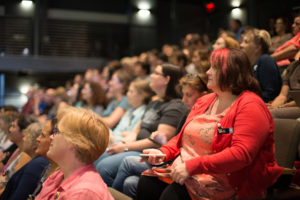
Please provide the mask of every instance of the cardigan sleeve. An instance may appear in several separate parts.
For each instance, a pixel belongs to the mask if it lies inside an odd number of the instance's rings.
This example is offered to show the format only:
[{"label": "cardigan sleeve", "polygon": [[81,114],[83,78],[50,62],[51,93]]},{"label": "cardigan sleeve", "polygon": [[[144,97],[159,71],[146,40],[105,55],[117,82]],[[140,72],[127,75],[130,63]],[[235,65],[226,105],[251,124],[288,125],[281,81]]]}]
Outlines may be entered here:
[{"label": "cardigan sleeve", "polygon": [[185,164],[190,175],[193,175],[201,173],[226,173],[236,171],[250,165],[255,158],[257,154],[261,149],[270,133],[270,118],[263,103],[256,101],[251,101],[239,106],[235,118],[234,127],[233,125],[234,130],[230,146],[221,151],[217,153],[193,158],[194,159],[187,160]]},{"label": "cardigan sleeve", "polygon": [[159,150],[163,152],[162,153],[166,154],[165,162],[166,161],[168,161],[174,159],[180,152],[180,148],[178,147],[178,143],[181,138],[181,136],[182,132],[180,133],[167,142],[164,146],[160,147]]}]

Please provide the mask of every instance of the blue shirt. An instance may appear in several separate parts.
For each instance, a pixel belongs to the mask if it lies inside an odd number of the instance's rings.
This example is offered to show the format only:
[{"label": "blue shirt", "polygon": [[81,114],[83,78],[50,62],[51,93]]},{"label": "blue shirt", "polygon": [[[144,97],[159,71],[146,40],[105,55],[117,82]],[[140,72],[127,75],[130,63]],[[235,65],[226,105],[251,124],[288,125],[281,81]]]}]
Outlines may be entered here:
[{"label": "blue shirt", "polygon": [[263,54],[253,66],[253,70],[254,76],[257,79],[262,90],[262,99],[266,102],[268,102],[272,100],[279,95],[281,88],[282,84],[282,80],[280,74],[279,69],[277,65],[275,60],[270,56],[267,54]]},{"label": "blue shirt", "polygon": [[49,161],[45,158],[41,156],[38,156],[34,158],[20,169],[12,176],[8,182],[4,191],[0,197],[1,200],[27,200],[29,194],[33,193],[33,192],[38,184],[39,180],[40,182],[41,175],[44,169],[49,163]]}]

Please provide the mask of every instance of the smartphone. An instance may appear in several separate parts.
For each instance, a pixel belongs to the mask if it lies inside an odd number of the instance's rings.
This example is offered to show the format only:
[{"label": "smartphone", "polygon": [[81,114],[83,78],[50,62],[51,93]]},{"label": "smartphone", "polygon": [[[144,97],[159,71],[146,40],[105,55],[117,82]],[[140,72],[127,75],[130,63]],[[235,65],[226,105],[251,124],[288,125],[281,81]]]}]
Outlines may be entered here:
[{"label": "smartphone", "polygon": [[166,155],[164,154],[139,154],[139,156],[144,157],[154,156],[157,157],[166,157]]}]

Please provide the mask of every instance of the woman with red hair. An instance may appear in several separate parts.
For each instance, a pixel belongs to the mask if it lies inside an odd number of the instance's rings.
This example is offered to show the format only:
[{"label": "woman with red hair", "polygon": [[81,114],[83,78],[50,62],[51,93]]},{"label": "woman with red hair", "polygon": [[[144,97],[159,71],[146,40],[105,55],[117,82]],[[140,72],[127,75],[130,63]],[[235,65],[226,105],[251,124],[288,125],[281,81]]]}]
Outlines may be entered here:
[{"label": "woman with red hair", "polygon": [[[207,87],[214,92],[200,98],[193,107],[180,133],[159,149],[147,149],[142,152],[149,155],[147,161],[152,164],[164,161],[175,160],[169,170],[165,170],[165,173],[156,173],[158,177],[170,177],[171,184],[164,183],[155,177],[143,176],[139,182],[137,192],[137,199],[209,199],[258,198],[263,196],[266,189],[273,184],[281,174],[283,169],[277,166],[274,155],[273,121],[269,111],[265,104],[259,96],[261,92],[257,80],[252,76],[251,66],[246,54],[237,49],[220,49],[213,52],[210,59],[211,67],[207,72],[208,78]],[[154,154],[165,154],[164,158],[156,155]]]}]

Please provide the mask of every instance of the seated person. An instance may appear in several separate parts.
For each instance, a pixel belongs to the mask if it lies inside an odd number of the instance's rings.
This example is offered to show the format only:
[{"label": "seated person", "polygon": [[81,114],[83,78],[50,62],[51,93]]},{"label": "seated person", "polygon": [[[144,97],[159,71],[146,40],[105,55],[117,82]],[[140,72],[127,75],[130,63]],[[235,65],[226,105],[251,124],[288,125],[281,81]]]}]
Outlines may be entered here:
[{"label": "seated person", "polygon": [[23,114],[21,114],[12,122],[9,129],[9,133],[8,135],[10,140],[15,144],[14,147],[11,152],[7,152],[6,157],[6,158],[1,162],[6,163],[0,167],[2,174],[6,176],[6,179],[9,179],[16,171],[22,167],[28,162],[31,160],[31,157],[24,152],[22,150],[23,136],[24,138],[23,132],[30,124],[36,122],[36,118],[31,115]]},{"label": "seated person", "polygon": [[150,76],[149,78],[150,70],[150,64],[146,62],[142,62],[138,61],[139,62],[134,63],[133,68],[134,66],[134,70],[135,80],[145,80],[149,82],[150,82]]},{"label": "seated person", "polygon": [[[147,169],[151,168],[151,165],[145,162],[140,162],[141,158],[140,156],[127,156],[123,161],[118,170],[116,177],[113,182],[112,187],[120,191],[133,198],[134,198],[136,193],[136,189],[138,182],[140,174]],[[203,77],[199,74],[188,74],[181,78],[179,82],[179,86],[183,95],[182,100],[187,108],[191,110],[193,106],[197,99],[207,93],[206,81],[207,77]],[[164,144],[164,140],[159,138],[165,135],[153,135],[153,139],[157,139],[159,143]],[[177,128],[178,132],[180,131],[183,124],[179,124]]]},{"label": "seated person", "polygon": [[[274,153],[273,121],[268,109],[259,96],[261,92],[258,82],[253,76],[250,63],[245,53],[237,49],[221,49],[213,52],[211,56],[211,68],[207,71],[208,79],[207,87],[211,89],[214,93],[199,98],[189,115],[180,133],[159,149],[147,149],[142,152],[148,154],[165,154],[165,157],[158,157],[150,155],[147,161],[152,164],[164,161],[174,160],[167,173],[156,173],[158,177],[141,176],[137,189],[137,200],[158,199],[232,199],[238,198],[254,199],[263,197],[266,189],[273,184],[282,173],[283,168],[277,166]],[[162,174],[166,178],[162,180]]]},{"label": "seated person", "polygon": [[35,200],[54,199],[78,199],[101,200],[111,200],[113,199],[104,183],[92,164],[106,149],[109,141],[109,132],[108,128],[101,118],[92,112],[81,108],[75,108],[69,107],[58,111],[57,120],[58,118],[58,130],[55,134],[51,136],[52,140],[47,156],[55,162],[56,162],[60,169],[51,175],[44,183],[41,191]]},{"label": "seated person", "polygon": [[97,169],[104,181],[108,186],[111,186],[116,175],[118,168],[125,157],[133,155],[139,155],[143,149],[148,148],[157,147],[157,144],[152,141],[150,137],[151,133],[155,131],[163,132],[169,140],[171,138],[176,134],[176,128],[181,119],[186,116],[187,109],[179,98],[178,94],[175,89],[177,83],[181,76],[180,67],[166,63],[166,64],[158,65],[150,76],[151,78],[150,86],[156,95],[153,101],[149,103],[139,126],[134,132],[135,136],[135,141],[127,142],[119,142],[114,144],[94,163]]},{"label": "seated person", "polygon": [[206,75],[205,74],[209,67],[210,66],[209,59],[210,52],[207,50],[199,49],[195,49],[192,54],[192,63],[194,64],[195,68],[196,69],[198,73],[202,74]]},{"label": "seated person", "polygon": [[289,96],[289,91],[294,89],[300,90],[300,60],[299,60],[292,62],[283,73],[282,76],[283,83],[280,94],[270,103],[268,105],[271,113],[274,118],[289,118],[296,119],[300,117],[300,110],[299,106],[297,106],[295,101]]},{"label": "seated person", "polygon": [[268,32],[264,30],[252,29],[248,29],[244,34],[242,38],[242,43],[240,44],[241,48],[247,55],[253,70],[254,76],[257,79],[262,90],[262,99],[266,102],[273,100],[280,92],[282,82],[279,70],[277,65],[274,59],[268,55],[269,49],[271,42],[270,36]]},{"label": "seated person", "polygon": [[273,53],[277,48],[281,46],[286,42],[292,38],[292,34],[288,32],[290,28],[289,21],[286,17],[280,17],[276,19],[275,28],[276,35],[271,38],[272,44],[270,48],[270,52]]},{"label": "seated person", "polygon": [[51,139],[50,137],[51,135],[56,133],[57,131],[57,120],[55,117],[54,119],[47,121],[43,128],[41,133],[37,138],[36,140],[38,145],[36,150],[35,153],[44,157],[47,158],[50,163],[46,168],[37,186],[33,192],[29,196],[31,197],[28,199],[32,200],[35,198],[40,191],[43,183],[49,176],[55,172],[58,168],[57,164],[47,156],[47,153],[49,149],[51,143]]},{"label": "seated person", "polygon": [[90,109],[97,114],[100,115],[106,107],[108,103],[108,100],[103,89],[102,88],[98,83],[92,82],[85,82],[83,87],[81,91],[81,97],[83,101],[81,101],[77,102],[76,107],[83,107],[89,109]]},{"label": "seated person", "polygon": [[[147,105],[151,99],[152,95],[153,94],[148,82],[145,80],[136,80],[131,83],[127,92],[127,96],[129,104],[131,107],[123,116],[111,135],[111,143],[115,143],[121,141],[127,141],[131,140],[131,132],[135,130],[137,127],[142,117],[143,116]],[[134,138],[137,135],[133,135]]]},{"label": "seated person", "polygon": [[117,124],[125,113],[129,108],[128,100],[125,94],[126,94],[129,85],[132,79],[132,78],[129,73],[123,70],[118,70],[113,73],[113,74],[108,84],[109,85],[109,89],[107,94],[107,98],[111,99],[106,109],[102,112],[101,116],[102,116],[104,121],[109,127],[113,129]]},{"label": "seated person", "polygon": [[33,192],[37,185],[40,179],[42,173],[45,167],[49,164],[48,160],[35,152],[37,148],[37,144],[36,139],[40,134],[42,129],[42,124],[37,122],[36,122],[29,125],[23,132],[24,135],[22,145],[22,150],[32,158],[28,163],[21,168],[14,174],[12,176],[8,181],[6,187],[4,191],[0,197],[1,200],[14,199],[27,199],[28,195]]},{"label": "seated person", "polygon": [[220,35],[216,41],[213,46],[213,50],[216,50],[224,48],[235,48],[239,49],[240,47],[239,42],[233,38],[229,36],[223,35],[221,35],[221,37]]},{"label": "seated person", "polygon": [[[2,113],[0,113],[0,128],[2,132],[0,143],[0,152],[3,152],[7,150],[14,145],[9,139],[8,135],[10,124],[17,118],[18,114],[17,112],[10,111],[6,111]],[[5,157],[5,154],[3,154],[1,155]]]},{"label": "seated person", "polygon": [[294,22],[292,26],[292,32],[294,36],[294,37],[275,50],[275,51],[271,56],[276,60],[279,67],[284,66],[286,66],[290,64],[290,61],[287,59],[294,59],[296,55],[300,48],[300,15],[298,15],[294,18]]}]

